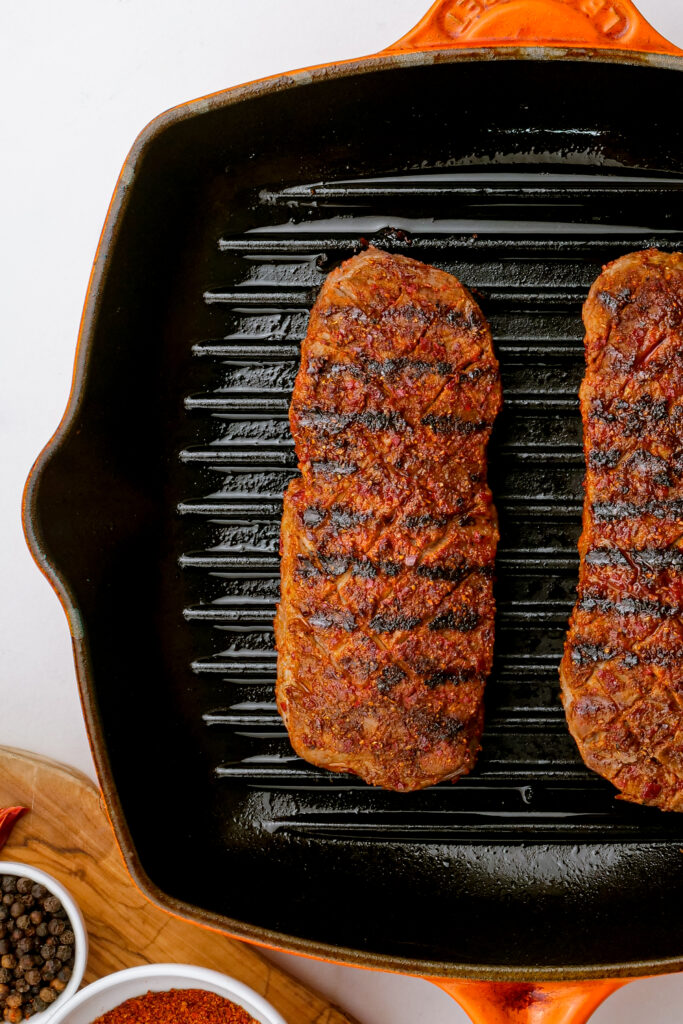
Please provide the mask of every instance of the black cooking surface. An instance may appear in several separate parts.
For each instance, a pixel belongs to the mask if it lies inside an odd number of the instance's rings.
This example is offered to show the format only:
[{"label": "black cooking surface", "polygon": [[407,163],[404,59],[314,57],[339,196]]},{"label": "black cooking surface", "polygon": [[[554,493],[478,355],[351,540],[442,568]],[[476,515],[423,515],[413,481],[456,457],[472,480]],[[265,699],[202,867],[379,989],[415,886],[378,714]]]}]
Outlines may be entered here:
[{"label": "black cooking surface", "polygon": [[[657,97],[681,97],[680,75],[674,71],[600,64],[499,61],[404,69],[334,80],[199,113],[150,140],[123,215],[95,322],[88,382],[71,437],[49,465],[40,496],[47,550],[70,583],[85,622],[96,697],[115,782],[143,869],[171,897],[259,928],[379,954],[472,964],[576,964],[671,955],[679,951],[676,885],[680,884],[683,817],[616,801],[614,788],[583,767],[559,702],[558,666],[576,587],[584,469],[577,392],[583,371],[581,304],[603,263],[635,249],[683,247],[681,119],[670,122]],[[504,405],[490,448],[489,477],[500,518],[495,665],[487,690],[483,751],[471,776],[418,793],[392,794],[316,769],[294,755],[275,705],[272,619],[278,594],[278,539],[282,490],[297,470],[286,416],[309,310],[328,271],[370,242],[450,271],[472,290],[492,327],[503,379]]]}]

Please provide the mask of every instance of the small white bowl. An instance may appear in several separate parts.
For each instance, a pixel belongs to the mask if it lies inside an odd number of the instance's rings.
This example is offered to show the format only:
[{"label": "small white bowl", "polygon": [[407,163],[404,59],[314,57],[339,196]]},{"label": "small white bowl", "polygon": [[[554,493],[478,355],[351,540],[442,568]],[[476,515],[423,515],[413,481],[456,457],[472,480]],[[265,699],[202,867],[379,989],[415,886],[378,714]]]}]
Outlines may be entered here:
[{"label": "small white bowl", "polygon": [[[101,978],[83,989],[66,1004],[61,1004],[59,1011],[51,1019],[50,1024],[90,1024],[101,1015],[113,1009],[128,999],[144,995],[150,991],[167,991],[171,989],[200,989],[218,994],[234,1002],[245,1010],[260,1024],[286,1024],[284,1018],[256,992],[238,981],[218,972],[200,967],[180,964],[151,964],[130,968]],[[39,1020],[37,1015],[31,1021]]]},{"label": "small white bowl", "polygon": [[50,875],[28,864],[0,860],[0,875],[12,875],[29,878],[36,883],[42,884],[55,896],[59,899],[70,920],[75,937],[74,951],[75,959],[71,977],[65,989],[47,1009],[32,1016],[29,1020],[34,1024],[45,1024],[52,1021],[61,1008],[67,1004],[80,987],[85,970],[88,952],[88,938],[84,920],[80,910],[73,898],[60,882]]}]

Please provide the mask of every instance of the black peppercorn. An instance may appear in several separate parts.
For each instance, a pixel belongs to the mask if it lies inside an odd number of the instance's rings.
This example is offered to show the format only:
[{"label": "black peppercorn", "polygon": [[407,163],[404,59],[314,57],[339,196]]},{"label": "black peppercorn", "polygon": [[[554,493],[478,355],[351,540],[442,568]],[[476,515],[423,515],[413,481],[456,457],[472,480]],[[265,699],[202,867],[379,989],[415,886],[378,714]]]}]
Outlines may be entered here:
[{"label": "black peppercorn", "polygon": [[24,877],[17,878],[0,874],[0,1008],[0,1017],[12,1024],[42,1011],[64,991],[72,975],[74,956],[75,936],[68,915],[57,898],[46,889]]}]

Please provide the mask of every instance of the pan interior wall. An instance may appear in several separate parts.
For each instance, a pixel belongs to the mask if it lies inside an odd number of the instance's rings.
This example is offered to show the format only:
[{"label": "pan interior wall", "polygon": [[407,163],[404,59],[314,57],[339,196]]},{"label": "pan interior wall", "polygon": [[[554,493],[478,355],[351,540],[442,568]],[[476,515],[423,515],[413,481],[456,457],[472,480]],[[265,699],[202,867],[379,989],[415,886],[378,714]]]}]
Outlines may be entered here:
[{"label": "pan interior wall", "polygon": [[[594,63],[507,61],[399,69],[328,80],[199,114],[153,141],[126,216],[153,197],[150,223],[165,221],[166,274],[155,298],[160,344],[138,369],[160,385],[155,407],[167,428],[151,435],[159,469],[154,552],[155,567],[143,570],[140,586],[154,606],[143,679],[115,674],[116,643],[92,632],[95,685],[118,790],[145,870],[174,898],[262,927],[377,954],[466,963],[587,963],[669,954],[676,940],[665,893],[680,880],[683,819],[616,801],[614,788],[583,767],[559,702],[558,666],[576,587],[584,469],[577,392],[583,371],[581,304],[605,261],[651,245],[671,252],[683,246],[681,125],[661,108],[661,95],[681,99],[680,75],[672,71]],[[495,666],[488,685],[483,749],[474,772],[457,783],[406,796],[375,790],[351,777],[320,772],[294,755],[275,705],[272,619],[278,595],[278,540],[282,491],[297,469],[286,415],[309,310],[328,271],[368,242],[451,271],[473,291],[492,327],[503,378],[504,406],[490,447],[489,479],[500,518]],[[145,241],[126,265],[119,243],[108,287],[130,269],[144,273],[157,242]],[[171,157],[179,163],[188,203],[158,190]],[[126,553],[113,568],[113,596],[131,585]],[[126,694],[140,710],[136,727],[125,719]],[[176,832],[172,809],[191,806]],[[148,740],[145,751],[130,742],[135,728]]]}]

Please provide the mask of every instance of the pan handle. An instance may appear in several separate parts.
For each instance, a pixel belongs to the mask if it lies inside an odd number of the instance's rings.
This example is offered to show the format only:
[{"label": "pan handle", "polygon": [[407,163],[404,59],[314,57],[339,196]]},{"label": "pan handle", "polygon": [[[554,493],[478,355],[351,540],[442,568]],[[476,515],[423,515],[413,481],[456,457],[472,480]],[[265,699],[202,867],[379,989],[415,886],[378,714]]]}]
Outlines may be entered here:
[{"label": "pan handle", "polygon": [[465,48],[515,46],[531,45],[535,46],[625,50],[683,56],[683,51],[655,31],[637,10],[632,0],[437,0],[425,16],[412,30],[383,52],[388,53]]},{"label": "pan handle", "polygon": [[479,982],[430,977],[426,979],[436,984],[456,1000],[474,1024],[585,1024],[595,1010],[608,996],[631,980],[618,978],[559,983],[499,983]]}]

